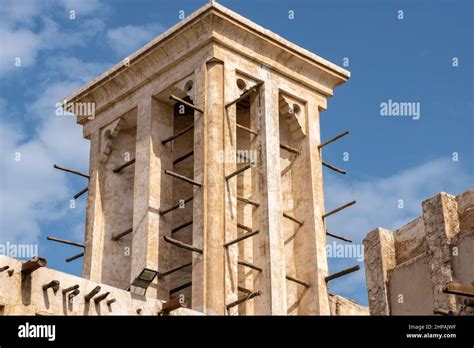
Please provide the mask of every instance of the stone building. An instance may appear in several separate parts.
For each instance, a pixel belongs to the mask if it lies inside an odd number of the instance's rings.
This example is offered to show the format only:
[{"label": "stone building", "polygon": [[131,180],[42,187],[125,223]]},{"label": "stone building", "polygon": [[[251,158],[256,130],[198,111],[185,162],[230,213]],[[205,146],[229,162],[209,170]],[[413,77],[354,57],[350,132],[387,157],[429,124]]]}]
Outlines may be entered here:
[{"label": "stone building", "polygon": [[[181,314],[242,315],[287,315],[367,314],[367,309],[348,300],[328,293],[324,196],[323,191],[320,128],[319,118],[335,88],[348,80],[349,72],[295,45],[212,1],[65,99],[64,108],[93,105],[94,114],[77,114],[77,121],[91,145],[82,279],[42,267],[29,275],[21,274],[22,263],[1,257],[1,264],[10,264],[14,274],[0,273],[4,313],[97,314],[156,314],[162,303],[183,294],[191,309],[181,309]],[[40,288],[52,280],[58,280],[62,286],[78,285],[81,290],[72,309],[67,308],[61,291],[53,292]],[[98,286],[102,287],[94,299],[109,291],[104,300],[89,306],[85,296]],[[24,282],[28,276],[32,296],[28,297]],[[117,299],[110,306],[103,303],[109,298]]]},{"label": "stone building", "polygon": [[445,193],[440,193],[422,203],[423,215],[395,231],[378,228],[368,234],[364,240],[366,277],[371,315],[431,315],[435,314],[474,315],[474,189],[471,189],[455,197]]}]

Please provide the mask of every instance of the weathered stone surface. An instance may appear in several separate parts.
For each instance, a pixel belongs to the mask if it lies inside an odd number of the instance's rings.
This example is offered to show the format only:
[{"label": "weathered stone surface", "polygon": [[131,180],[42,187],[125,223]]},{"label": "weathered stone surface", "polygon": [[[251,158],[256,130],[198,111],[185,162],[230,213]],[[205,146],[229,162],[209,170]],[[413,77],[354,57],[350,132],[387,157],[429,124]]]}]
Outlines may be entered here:
[{"label": "weathered stone surface", "polygon": [[394,268],[389,271],[389,287],[390,315],[432,315],[434,306],[430,272],[430,259],[426,254],[422,254]]},{"label": "weathered stone surface", "polygon": [[338,295],[330,294],[329,293],[330,313],[332,315],[340,316],[349,315],[369,315],[369,308],[365,306],[360,305],[353,301]]},{"label": "weathered stone surface", "polygon": [[[397,230],[392,234],[388,230],[386,234],[387,239],[393,238],[395,248],[385,250],[379,247],[380,234],[373,232],[369,233],[364,240],[365,250],[366,276],[371,314],[424,314],[430,315],[437,310],[451,311],[457,314],[472,315],[474,311],[463,304],[466,297],[444,293],[443,290],[450,281],[470,286],[474,279],[474,221],[471,216],[474,209],[474,190],[470,189],[456,197],[445,193],[440,193],[422,203],[423,215]],[[387,265],[384,270],[383,265]]]},{"label": "weathered stone surface", "polygon": [[396,266],[396,259],[393,235],[391,231],[381,228],[377,228],[366,236],[364,240],[364,251],[366,278],[368,292],[370,315],[390,315],[389,303],[388,282],[389,278],[388,271]]},{"label": "weathered stone surface", "polygon": [[[0,314],[11,315],[138,315],[137,309],[141,309],[140,315],[157,315],[164,301],[158,299],[135,295],[127,291],[118,288],[47,268],[41,268],[32,273],[30,277],[26,279],[21,273],[21,261],[6,256],[0,255],[0,264],[9,266],[15,271],[11,277],[7,272],[0,272],[0,304],[4,304],[3,309],[0,309]],[[84,295],[97,286],[101,286],[100,292],[96,296],[100,295],[106,292],[110,292],[106,299],[96,304],[93,299],[85,302]],[[62,290],[75,285],[79,285],[79,294],[69,301],[67,295],[63,295]],[[56,293],[51,289],[44,291],[41,287],[52,280],[59,280],[60,288]],[[170,313],[172,315],[202,315],[188,308],[183,308],[178,311]],[[107,305],[106,300],[117,299],[114,303]]]},{"label": "weathered stone surface", "polygon": [[396,254],[396,263],[399,264],[413,258],[426,252],[428,247],[426,241],[423,218],[419,217],[397,230],[393,231]]}]

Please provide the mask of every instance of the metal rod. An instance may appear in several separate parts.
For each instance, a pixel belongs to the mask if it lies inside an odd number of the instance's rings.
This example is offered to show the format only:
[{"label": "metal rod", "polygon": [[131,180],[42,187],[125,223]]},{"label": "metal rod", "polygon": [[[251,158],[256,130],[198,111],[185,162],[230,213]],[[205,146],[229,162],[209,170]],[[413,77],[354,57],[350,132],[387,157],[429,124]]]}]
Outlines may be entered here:
[{"label": "metal rod", "polygon": [[119,166],[114,169],[113,170],[114,173],[118,173],[119,172],[125,168],[135,163],[136,159],[133,159]]},{"label": "metal rod", "polygon": [[107,306],[110,306],[111,304],[116,302],[116,299],[114,298],[106,301]]},{"label": "metal rod", "polygon": [[226,180],[228,180],[237,175],[255,166],[255,162],[250,162],[252,163],[249,163],[237,170],[230,174],[226,176],[225,177]]},{"label": "metal rod", "polygon": [[260,232],[259,230],[255,230],[255,231],[247,233],[244,234],[237,238],[232,241],[228,242],[224,244],[224,247],[229,247],[229,246],[239,242],[255,235],[259,233]]},{"label": "metal rod", "polygon": [[292,281],[301,285],[305,286],[307,288],[311,287],[310,286],[310,284],[304,281],[287,275],[286,278],[287,280]]},{"label": "metal rod", "polygon": [[236,127],[239,129],[243,130],[254,135],[258,135],[258,132],[255,131],[251,129],[240,124],[236,123]]},{"label": "metal rod", "polygon": [[168,315],[170,312],[180,308],[184,308],[187,307],[187,302],[184,296],[181,296],[174,298],[162,304],[162,308],[161,309],[158,313],[158,315]]},{"label": "metal rod", "polygon": [[183,161],[189,157],[193,156],[194,152],[195,151],[191,151],[177,158],[173,161],[173,165],[175,165],[182,161]]},{"label": "metal rod", "polygon": [[326,235],[330,236],[334,238],[342,240],[347,242],[352,243],[352,240],[348,239],[344,237],[339,236],[331,233],[327,231],[326,230]]},{"label": "metal rod", "polygon": [[296,149],[284,144],[280,144],[280,148],[281,148],[289,152],[294,153],[298,155],[300,154],[300,151]]},{"label": "metal rod", "polygon": [[238,264],[252,269],[256,270],[260,272],[262,272],[262,268],[258,267],[253,264],[243,260],[238,260]]},{"label": "metal rod", "polygon": [[78,198],[88,191],[88,187],[85,188],[74,195],[73,198],[76,199]]},{"label": "metal rod", "polygon": [[5,266],[4,266],[0,268],[0,272],[1,272],[5,271],[9,269],[9,266],[7,265]]},{"label": "metal rod", "polygon": [[73,297],[77,296],[80,292],[80,291],[76,289],[77,290],[75,290],[71,293],[68,295],[68,298],[70,301]]},{"label": "metal rod", "polygon": [[177,287],[170,290],[170,295],[175,294],[173,293],[179,292],[179,291],[191,286],[192,286],[192,282],[190,281],[188,282],[183,284]]},{"label": "metal rod", "polygon": [[199,183],[193,180],[179,174],[175,173],[171,171],[165,170],[165,174],[166,174],[184,181],[199,187],[203,186]]},{"label": "metal rod", "polygon": [[467,298],[464,300],[464,304],[469,307],[473,307],[474,309],[474,300],[472,299]]},{"label": "metal rod", "polygon": [[173,95],[171,95],[170,98],[171,99],[179,102],[201,113],[204,113],[204,110],[195,106],[195,105],[184,100]]},{"label": "metal rod", "polygon": [[94,302],[97,303],[98,303],[105,299],[110,293],[111,292],[107,292],[103,294],[94,298]]},{"label": "metal rod", "polygon": [[341,138],[345,136],[351,132],[348,130],[334,137],[329,140],[324,142],[319,145],[318,144],[318,149],[319,149]]},{"label": "metal rod", "polygon": [[120,239],[126,235],[130,234],[133,230],[133,227],[131,227],[126,230],[122,232],[118,233],[114,235],[113,235],[111,239],[114,241],[116,241]]},{"label": "metal rod", "polygon": [[474,297],[474,286],[458,283],[451,282],[453,283],[449,283],[443,288],[443,292],[446,293],[457,295],[461,296]]},{"label": "metal rod", "polygon": [[79,288],[79,285],[75,285],[70,287],[69,287],[62,290],[62,293],[65,294],[71,291],[76,290]]},{"label": "metal rod", "polygon": [[340,271],[326,277],[324,281],[328,282],[334,279],[338,278],[347,274],[352,273],[359,270],[361,266],[357,265],[341,271]]},{"label": "metal rod", "polygon": [[75,260],[79,258],[84,256],[84,252],[77,254],[69,258],[65,259],[66,262],[70,262]]},{"label": "metal rod", "polygon": [[246,98],[251,94],[257,91],[257,90],[263,83],[264,82],[260,82],[246,91],[241,95],[241,96],[230,102],[225,105],[225,108],[227,108],[232,105],[237,103],[242,100]]},{"label": "metal rod", "polygon": [[244,203],[254,205],[252,206],[259,207],[259,203],[256,202],[240,196],[236,196],[237,200],[238,200]]},{"label": "metal rod", "polygon": [[[159,212],[160,215],[164,215],[181,207],[179,201],[178,203],[170,208],[164,210]],[[185,204],[193,200],[193,198],[192,196],[184,200],[183,204]]]},{"label": "metal rod", "polygon": [[191,220],[191,221],[184,223],[172,229],[171,232],[172,234],[177,232],[182,229],[193,224],[193,220]]},{"label": "metal rod", "polygon": [[202,254],[203,252],[203,250],[188,244],[182,242],[175,239],[171,238],[167,236],[164,236],[164,240],[168,242],[169,243],[181,248],[191,251],[197,252]]},{"label": "metal rod", "polygon": [[74,246],[79,247],[85,248],[85,245],[82,243],[70,241],[58,238],[55,237],[47,236],[47,240],[53,241],[57,242]]},{"label": "metal rod", "polygon": [[356,202],[356,200],[354,200],[341,206],[335,209],[334,209],[327,213],[322,216],[323,220],[324,219],[329,216],[338,212],[350,206],[355,204]]},{"label": "metal rod", "polygon": [[96,294],[100,292],[101,288],[100,286],[96,286],[95,288],[91,290],[88,294],[84,295],[85,301],[90,301],[90,299],[96,295]]},{"label": "metal rod", "polygon": [[189,131],[194,128],[194,124],[191,124],[191,125],[182,130],[174,135],[171,136],[162,141],[163,146],[164,145],[171,141],[172,141],[177,138],[183,135]]},{"label": "metal rod", "polygon": [[243,287],[239,286],[238,287],[238,291],[240,291],[247,294],[251,293],[252,291]]},{"label": "metal rod", "polygon": [[344,170],[327,163],[327,162],[322,161],[322,165],[330,169],[332,169],[332,170],[342,174],[346,174],[346,170],[345,172]]},{"label": "metal rod", "polygon": [[288,219],[300,225],[301,226],[303,225],[303,221],[301,221],[292,216],[289,215],[285,213],[283,213],[283,216]]},{"label": "metal rod", "polygon": [[36,270],[47,265],[47,260],[38,256],[34,256],[32,259],[23,263],[22,266],[21,272],[24,274],[30,274]]},{"label": "metal rod", "polygon": [[60,282],[57,280],[53,280],[43,285],[42,288],[45,291],[50,288],[52,288],[54,292],[56,292],[58,291],[60,286]]},{"label": "metal rod", "polygon": [[452,310],[438,309],[434,309],[433,312],[434,314],[438,314],[447,316],[451,316],[455,314],[454,313]]},{"label": "metal rod", "polygon": [[89,175],[76,170],[71,169],[54,164],[54,168],[60,170],[71,173],[84,177],[88,179],[90,179],[90,177]]},{"label": "metal rod", "polygon": [[162,278],[178,271],[184,268],[188,267],[192,265],[192,262],[190,262],[174,268],[167,271],[160,273],[159,271],[158,275],[158,279]]},{"label": "metal rod", "polygon": [[252,228],[249,227],[241,224],[239,223],[237,223],[237,227],[241,229],[245,230],[249,232],[252,232],[253,231]]},{"label": "metal rod", "polygon": [[257,296],[258,296],[262,295],[260,291],[256,291],[251,293],[250,293],[243,297],[242,297],[235,301],[231,303],[226,306],[227,310],[228,310],[233,307],[245,302]]}]

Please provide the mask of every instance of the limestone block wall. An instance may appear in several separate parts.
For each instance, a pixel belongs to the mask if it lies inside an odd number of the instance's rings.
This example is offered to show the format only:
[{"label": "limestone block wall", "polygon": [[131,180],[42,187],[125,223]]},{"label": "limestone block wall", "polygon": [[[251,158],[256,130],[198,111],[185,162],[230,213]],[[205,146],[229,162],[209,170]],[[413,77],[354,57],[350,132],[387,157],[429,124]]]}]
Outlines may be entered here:
[{"label": "limestone block wall", "polygon": [[461,315],[472,315],[474,311],[471,307],[466,306],[464,301],[466,297],[442,292],[448,283],[457,283],[470,286],[474,284],[474,191],[472,188],[456,197],[445,193],[440,193],[422,203],[423,215],[397,230],[391,231],[379,228],[369,233],[364,240],[367,289],[368,287],[370,314],[375,315],[411,315],[419,314],[432,315],[438,311],[451,312]]},{"label": "limestone block wall", "polygon": [[[0,272],[0,315],[63,315],[67,316],[76,315],[157,315],[161,308],[164,301],[143,296],[139,296],[125,290],[101,283],[97,283],[86,279],[44,267],[35,271],[29,276],[21,275],[21,261],[0,254],[0,266],[7,266],[15,272],[11,275],[6,271]],[[94,303],[94,298],[86,302],[83,296],[99,285],[101,289],[97,296],[110,292],[106,299],[98,303]],[[62,289],[78,284],[80,293],[70,301],[67,295],[63,295]],[[173,315],[201,315],[203,314],[187,308],[181,308],[169,314]],[[41,287],[52,280],[60,281],[60,289],[55,293],[51,288],[44,291]],[[115,299],[116,301],[107,306],[106,300]]]}]

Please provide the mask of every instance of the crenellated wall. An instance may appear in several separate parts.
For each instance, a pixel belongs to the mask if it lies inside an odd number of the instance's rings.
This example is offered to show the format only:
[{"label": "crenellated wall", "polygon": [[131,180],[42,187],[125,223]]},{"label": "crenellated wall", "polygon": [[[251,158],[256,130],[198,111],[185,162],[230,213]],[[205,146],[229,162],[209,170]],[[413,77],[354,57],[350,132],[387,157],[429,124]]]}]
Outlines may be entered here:
[{"label": "crenellated wall", "polygon": [[474,315],[474,308],[465,305],[466,296],[454,295],[443,291],[448,284],[459,284],[472,288],[474,284],[474,191],[472,188],[456,197],[445,193],[440,193],[422,203],[423,215],[397,230],[391,231],[379,228],[369,233],[364,240],[367,288],[368,287],[370,312],[373,315],[410,315],[417,314],[430,315],[449,312],[461,315]]}]

